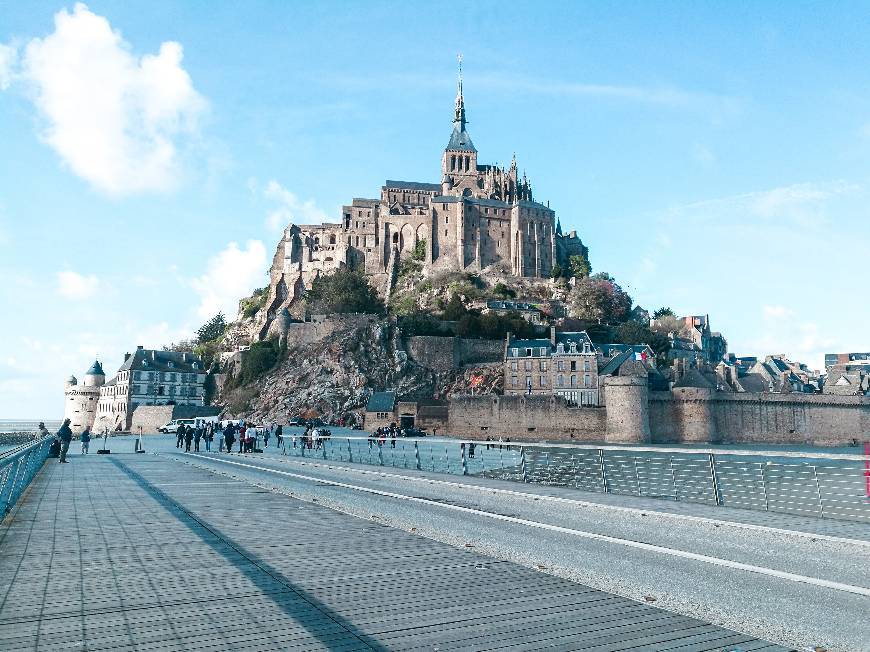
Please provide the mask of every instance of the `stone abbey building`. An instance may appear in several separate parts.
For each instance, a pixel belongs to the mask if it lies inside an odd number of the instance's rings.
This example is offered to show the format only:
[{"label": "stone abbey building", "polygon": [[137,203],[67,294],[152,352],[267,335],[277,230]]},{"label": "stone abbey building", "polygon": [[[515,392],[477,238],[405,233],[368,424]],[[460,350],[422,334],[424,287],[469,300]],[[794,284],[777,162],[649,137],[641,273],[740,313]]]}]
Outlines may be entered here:
[{"label": "stone abbey building", "polygon": [[268,304],[268,321],[292,303],[318,274],[331,272],[345,266],[366,273],[385,296],[389,294],[399,259],[415,250],[422,255],[425,271],[480,271],[489,268],[500,274],[534,278],[548,278],[556,262],[565,267],[569,255],[587,252],[576,233],[563,234],[554,210],[534,199],[532,184],[524,174],[520,176],[514,156],[509,169],[479,162],[478,153],[467,130],[465,106],[460,72],[451,135],[441,158],[439,183],[387,180],[377,199],[355,199],[343,208],[341,222],[316,225],[287,225],[271,269],[272,286]]}]

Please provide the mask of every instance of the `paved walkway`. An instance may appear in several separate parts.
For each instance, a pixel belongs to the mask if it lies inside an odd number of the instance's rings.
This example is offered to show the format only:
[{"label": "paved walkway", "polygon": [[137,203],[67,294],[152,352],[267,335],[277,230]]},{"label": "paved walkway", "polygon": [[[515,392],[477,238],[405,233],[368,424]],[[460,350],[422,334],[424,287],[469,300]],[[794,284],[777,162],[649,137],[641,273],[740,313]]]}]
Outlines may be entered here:
[{"label": "paved walkway", "polygon": [[673,651],[786,650],[781,647],[519,566],[267,491],[247,483],[154,455],[77,456],[68,466],[48,462],[0,533],[0,650],[496,650],[582,650],[592,652],[627,650]]}]

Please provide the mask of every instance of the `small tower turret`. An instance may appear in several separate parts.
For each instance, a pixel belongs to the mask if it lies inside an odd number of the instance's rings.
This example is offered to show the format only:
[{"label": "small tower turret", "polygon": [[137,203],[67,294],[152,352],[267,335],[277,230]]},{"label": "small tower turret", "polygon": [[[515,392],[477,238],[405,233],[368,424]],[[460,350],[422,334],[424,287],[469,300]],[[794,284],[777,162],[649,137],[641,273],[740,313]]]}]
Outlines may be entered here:
[{"label": "small tower turret", "polygon": [[85,387],[101,387],[105,382],[105,374],[99,361],[95,360],[84,376],[83,382]]}]

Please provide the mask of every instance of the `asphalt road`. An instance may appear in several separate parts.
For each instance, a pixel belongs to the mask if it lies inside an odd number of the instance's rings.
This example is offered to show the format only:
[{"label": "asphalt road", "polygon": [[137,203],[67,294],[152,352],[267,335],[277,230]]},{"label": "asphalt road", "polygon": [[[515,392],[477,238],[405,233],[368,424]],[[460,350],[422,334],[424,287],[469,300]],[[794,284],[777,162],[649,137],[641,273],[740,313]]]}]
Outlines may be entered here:
[{"label": "asphalt road", "polygon": [[694,516],[668,514],[664,510],[630,509],[633,499],[625,497],[618,506],[538,495],[514,483],[395,469],[384,469],[269,455],[186,454],[177,452],[170,437],[149,440],[149,451],[167,455],[307,500],[462,547],[471,546],[480,553],[517,562],[551,573],[717,624],[799,649],[870,651],[870,527],[852,523],[846,536],[827,536],[805,527],[807,519],[779,520],[776,527],[746,526],[721,520],[721,511],[697,505]]}]

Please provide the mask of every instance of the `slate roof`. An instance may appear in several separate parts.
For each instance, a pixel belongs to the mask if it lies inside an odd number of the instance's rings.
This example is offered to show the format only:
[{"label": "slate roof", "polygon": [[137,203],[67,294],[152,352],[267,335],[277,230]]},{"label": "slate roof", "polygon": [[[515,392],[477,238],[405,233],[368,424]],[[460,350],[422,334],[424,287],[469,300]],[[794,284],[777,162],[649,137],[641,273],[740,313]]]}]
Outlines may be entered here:
[{"label": "slate roof", "polygon": [[195,354],[172,351],[160,351],[144,349],[137,349],[123,364],[117,371],[138,370],[182,372],[193,372],[202,373],[204,369],[201,361]]},{"label": "slate roof", "polygon": [[97,360],[95,360],[91,367],[87,370],[86,375],[105,375],[105,374],[100,362]]},{"label": "slate roof", "polygon": [[[525,349],[530,348],[535,349],[546,348],[546,357],[552,354],[552,345],[549,339],[519,339],[510,341],[508,349],[508,357],[512,357],[512,349],[518,349],[518,355],[515,357],[525,357]],[[533,351],[534,357],[540,357],[536,354],[540,351]]]},{"label": "slate roof", "polygon": [[590,344],[592,351],[595,353],[596,349],[586,331],[580,331],[576,332],[556,332],[556,344],[570,345],[572,343],[577,343],[578,349],[582,349],[583,345],[586,343]]},{"label": "slate roof", "polygon": [[455,125],[448,144],[446,150],[475,152],[477,151],[467,131],[458,125]]},{"label": "slate roof", "polygon": [[609,361],[598,372],[600,376],[611,375],[615,374],[622,364],[628,360],[633,358],[634,351],[630,350],[625,350],[615,356]]},{"label": "slate roof", "polygon": [[369,399],[366,408],[366,412],[391,412],[394,410],[396,402],[396,392],[375,392]]},{"label": "slate roof", "polygon": [[441,191],[441,185],[436,183],[431,183],[407,181],[386,180],[385,183],[384,188],[392,188],[409,190]]}]

